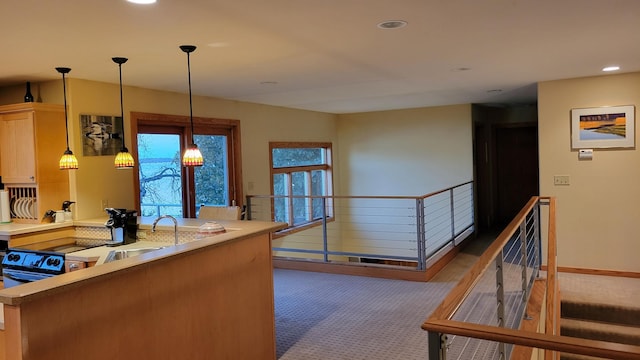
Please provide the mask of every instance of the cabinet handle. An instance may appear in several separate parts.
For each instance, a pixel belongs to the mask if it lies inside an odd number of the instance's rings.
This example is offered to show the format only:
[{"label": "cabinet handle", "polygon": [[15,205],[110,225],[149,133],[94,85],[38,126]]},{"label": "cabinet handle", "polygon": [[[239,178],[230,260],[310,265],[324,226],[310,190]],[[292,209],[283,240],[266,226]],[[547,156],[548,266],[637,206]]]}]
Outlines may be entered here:
[{"label": "cabinet handle", "polygon": [[69,266],[70,271],[76,270],[80,268],[79,267],[77,263],[71,263]]},{"label": "cabinet handle", "polygon": [[30,178],[29,179],[33,181],[35,178],[34,176],[30,176]]}]

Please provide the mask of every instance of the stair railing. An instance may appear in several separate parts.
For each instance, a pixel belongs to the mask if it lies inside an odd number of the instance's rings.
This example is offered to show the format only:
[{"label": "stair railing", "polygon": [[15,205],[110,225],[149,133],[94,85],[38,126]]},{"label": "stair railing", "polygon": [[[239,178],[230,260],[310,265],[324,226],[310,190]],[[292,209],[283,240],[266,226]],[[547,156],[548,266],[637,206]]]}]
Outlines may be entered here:
[{"label": "stair railing", "polygon": [[[404,267],[424,271],[428,268],[430,261],[456,246],[474,231],[474,183],[470,181],[435,192],[418,196],[311,196],[291,195],[285,196],[263,195],[248,195],[246,199],[248,220],[283,221],[290,225],[274,235],[273,248],[274,256],[288,259],[320,261],[326,263],[365,263],[369,267],[377,264],[367,261],[383,260],[387,263],[403,263]],[[294,201],[308,205],[304,214],[297,214],[291,205]]]},{"label": "stair railing", "polygon": [[[514,219],[488,248],[423,324],[422,328],[428,332],[429,360],[440,360],[455,358],[509,359],[512,344],[544,350],[546,360],[557,359],[560,352],[615,359],[640,359],[640,346],[581,339],[559,335],[559,299],[557,295],[555,214],[555,198],[545,197],[532,197]],[[513,287],[515,257],[509,255],[517,242],[529,248],[528,238],[531,233],[540,250],[542,223],[540,213],[540,206],[548,206],[547,235],[547,281],[545,333],[519,330],[519,317],[527,317],[519,303],[527,304],[529,295],[527,291],[518,292]],[[493,307],[487,306],[494,300],[492,316],[487,317],[485,311]],[[495,282],[489,281],[492,277],[490,270],[495,270]],[[523,279],[530,279],[525,269]],[[490,292],[488,283],[496,284]],[[531,265],[527,259],[525,268],[529,269]],[[522,296],[519,301],[513,299]]]}]

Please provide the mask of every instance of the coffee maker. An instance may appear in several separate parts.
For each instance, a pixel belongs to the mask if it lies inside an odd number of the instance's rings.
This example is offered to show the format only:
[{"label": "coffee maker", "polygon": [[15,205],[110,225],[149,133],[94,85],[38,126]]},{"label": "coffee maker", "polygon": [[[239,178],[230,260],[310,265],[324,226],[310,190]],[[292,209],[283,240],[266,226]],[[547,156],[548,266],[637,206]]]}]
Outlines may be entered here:
[{"label": "coffee maker", "polygon": [[106,208],[105,210],[109,216],[109,219],[105,222],[105,226],[111,230],[111,241],[106,245],[113,246],[135,243],[136,240],[137,232],[137,214],[136,210],[131,210],[112,208]]}]

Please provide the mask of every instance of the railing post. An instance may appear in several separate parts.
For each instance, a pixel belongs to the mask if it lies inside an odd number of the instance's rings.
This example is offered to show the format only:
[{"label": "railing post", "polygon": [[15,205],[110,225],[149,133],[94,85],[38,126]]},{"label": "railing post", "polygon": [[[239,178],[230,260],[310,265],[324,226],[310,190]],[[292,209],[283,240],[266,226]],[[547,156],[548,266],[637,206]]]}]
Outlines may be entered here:
[{"label": "railing post", "polygon": [[[504,288],[503,265],[503,251],[502,249],[495,259],[496,265],[496,284],[497,306],[497,325],[500,327],[504,327],[504,321],[505,317],[504,310]],[[499,345],[499,350],[501,357],[501,359],[505,359],[505,344],[501,342]]]},{"label": "railing post", "polygon": [[526,304],[529,298],[529,292],[527,272],[527,237],[526,222],[527,217],[526,214],[523,221],[520,225],[521,250],[522,280],[522,286],[523,296],[522,301],[525,305],[524,318],[529,320],[531,319],[526,311]]},{"label": "railing post", "polygon": [[539,274],[542,256],[541,236],[540,229],[540,201],[539,198],[533,210],[533,223],[534,221],[533,227],[534,235],[533,233],[534,243],[534,251],[536,258],[535,262],[536,268],[536,277],[539,277]]},{"label": "railing post", "polygon": [[323,242],[323,254],[324,262],[326,263],[329,261],[328,256],[328,250],[327,229],[327,221],[326,200],[327,200],[326,196],[324,196],[320,199],[322,199],[322,228],[323,236],[322,234]]},{"label": "railing post", "polygon": [[454,197],[453,188],[449,189],[450,195],[450,211],[451,217],[450,215],[451,221],[451,240],[454,244],[455,246],[455,226],[454,205]]},{"label": "railing post", "polygon": [[446,360],[447,350],[447,338],[446,334],[442,334],[437,332],[428,331],[428,360]]},{"label": "railing post", "polygon": [[416,231],[418,266],[418,270],[426,270],[426,237],[425,230],[424,207],[424,199],[419,197],[416,201]]}]

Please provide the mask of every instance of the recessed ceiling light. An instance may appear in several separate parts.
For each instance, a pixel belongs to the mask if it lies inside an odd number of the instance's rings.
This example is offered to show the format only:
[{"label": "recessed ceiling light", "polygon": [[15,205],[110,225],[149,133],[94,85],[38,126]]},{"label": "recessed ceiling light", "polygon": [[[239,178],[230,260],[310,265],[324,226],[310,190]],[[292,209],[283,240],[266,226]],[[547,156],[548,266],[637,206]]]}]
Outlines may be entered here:
[{"label": "recessed ceiling light", "polygon": [[487,93],[499,93],[503,91],[502,89],[491,89],[493,90],[488,90]]},{"label": "recessed ceiling light", "polygon": [[263,85],[276,85],[279,83],[276,81],[261,81],[260,84]]},{"label": "recessed ceiling light", "polygon": [[128,0],[126,1],[132,3],[137,4],[151,4],[156,3],[156,0]]},{"label": "recessed ceiling light", "polygon": [[607,66],[609,67],[604,67],[602,70],[602,71],[607,72],[616,71],[620,69],[620,67],[618,66]]},{"label": "recessed ceiling light", "polygon": [[377,27],[383,29],[395,29],[404,27],[408,24],[406,21],[402,20],[388,20],[377,24]]}]

